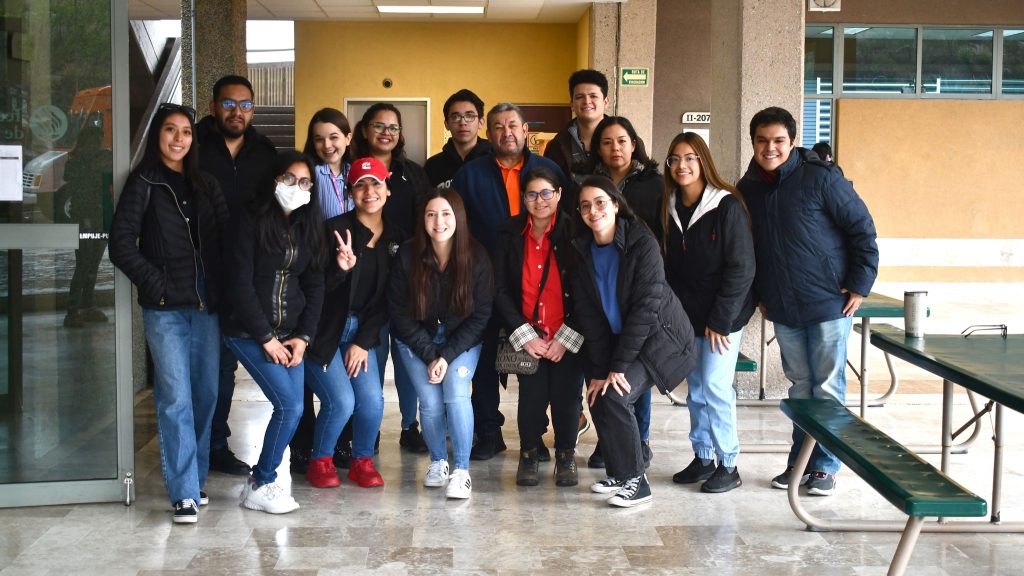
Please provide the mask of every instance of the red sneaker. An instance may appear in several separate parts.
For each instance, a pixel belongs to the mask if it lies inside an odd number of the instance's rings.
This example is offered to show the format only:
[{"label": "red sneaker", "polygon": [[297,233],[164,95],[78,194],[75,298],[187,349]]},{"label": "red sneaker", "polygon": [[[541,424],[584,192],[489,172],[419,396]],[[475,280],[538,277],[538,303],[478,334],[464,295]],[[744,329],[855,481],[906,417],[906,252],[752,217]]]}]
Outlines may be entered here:
[{"label": "red sneaker", "polygon": [[310,460],[306,473],[306,478],[313,487],[318,488],[327,488],[339,486],[341,482],[337,475],[335,467],[331,456],[324,457]]},{"label": "red sneaker", "polygon": [[348,478],[360,486],[364,488],[376,487],[385,485],[383,479],[376,469],[370,457],[362,457],[351,460]]}]

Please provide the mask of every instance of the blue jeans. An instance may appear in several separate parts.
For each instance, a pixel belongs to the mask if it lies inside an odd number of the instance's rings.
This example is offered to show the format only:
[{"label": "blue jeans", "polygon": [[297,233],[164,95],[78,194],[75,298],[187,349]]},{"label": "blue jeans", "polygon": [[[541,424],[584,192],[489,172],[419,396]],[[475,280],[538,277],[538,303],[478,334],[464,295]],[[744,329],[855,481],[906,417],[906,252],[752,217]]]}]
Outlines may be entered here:
[{"label": "blue jeans", "polygon": [[377,433],[382,422],[384,404],[381,384],[378,375],[377,358],[373,350],[368,351],[367,360],[368,370],[359,372],[353,379],[348,376],[344,363],[342,351],[347,351],[358,330],[358,318],[354,313],[348,317],[342,336],[342,342],[327,368],[312,362],[305,362],[307,383],[322,403],[317,416],[312,448],[312,459],[320,458],[332,455],[339,436],[346,423],[352,418],[353,426],[352,450],[354,458],[373,457]]},{"label": "blue jeans", "polygon": [[[474,425],[473,410],[470,398],[470,385],[480,356],[481,348],[479,344],[461,354],[450,363],[444,378],[440,384],[432,384],[428,382],[427,365],[401,341],[397,341],[398,348],[419,398],[423,438],[429,449],[432,461],[447,459],[446,430],[451,439],[453,452],[453,469],[468,470]],[[446,342],[443,326],[439,327],[434,343],[441,346]]]},{"label": "blue jeans", "polygon": [[649,387],[642,396],[637,398],[634,408],[636,418],[642,441],[649,441],[650,433],[652,397],[652,391]]},{"label": "blue jeans", "polygon": [[210,445],[213,450],[228,448],[228,438],[231,434],[228,420],[235,384],[234,376],[237,368],[238,361],[234,353],[222,342],[220,346],[220,353],[218,381],[218,395],[212,423]]},{"label": "blue jeans", "polygon": [[389,352],[389,341],[393,363],[395,384],[398,396],[401,416],[401,429],[406,430],[417,424],[417,393],[398,352],[397,339],[390,338],[389,329],[389,324],[385,324],[382,328],[380,334],[380,343],[375,350],[375,354],[378,367],[379,379],[382,384],[385,380],[385,369]]},{"label": "blue jeans", "polygon": [[739,444],[736,427],[736,394],[733,384],[742,335],[742,329],[729,335],[730,347],[722,353],[711,351],[708,340],[703,337],[695,338],[695,348],[698,352],[698,364],[687,376],[688,391],[687,404],[690,416],[691,429],[689,436],[693,449],[697,457],[707,460],[717,459],[720,466],[732,467],[736,465],[736,458],[739,452]]},{"label": "blue jeans", "polygon": [[[852,326],[852,318],[845,317],[802,328],[793,328],[775,323],[775,333],[779,343],[784,373],[792,383],[789,392],[789,398],[832,398],[845,404],[846,379],[845,368],[847,357],[847,342]],[[808,465],[809,470],[835,474],[841,467],[840,460],[817,443]],[[789,465],[794,465],[805,436],[804,432],[794,425],[792,437],[793,441],[788,461]]]},{"label": "blue jeans", "polygon": [[282,461],[283,453],[294,433],[303,410],[304,362],[290,368],[268,361],[261,345],[252,339],[235,338],[225,336],[224,341],[264,393],[273,406],[273,412],[268,424],[258,462],[253,468],[252,477],[259,485],[275,482],[277,475],[276,470]]},{"label": "blue jeans", "polygon": [[154,363],[154,399],[156,407],[162,473],[171,503],[190,498],[198,502],[200,498],[199,492],[207,478],[209,459],[210,427],[217,398],[217,378],[220,332],[217,315],[195,309],[169,310],[143,309],[144,332]]}]

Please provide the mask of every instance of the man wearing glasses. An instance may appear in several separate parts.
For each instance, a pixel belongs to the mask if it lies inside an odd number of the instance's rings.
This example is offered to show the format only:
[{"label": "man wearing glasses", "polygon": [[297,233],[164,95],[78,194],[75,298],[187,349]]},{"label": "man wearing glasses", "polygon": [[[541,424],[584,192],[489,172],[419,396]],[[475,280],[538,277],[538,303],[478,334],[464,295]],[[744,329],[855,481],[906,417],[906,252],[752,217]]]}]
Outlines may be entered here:
[{"label": "man wearing glasses", "polygon": [[[210,103],[210,116],[204,117],[196,126],[196,138],[199,145],[200,169],[214,176],[218,181],[232,216],[245,209],[254,188],[261,181],[265,171],[273,166],[276,150],[270,140],[257,132],[251,125],[254,113],[254,95],[252,86],[246,78],[229,74],[218,80],[213,87],[213,98]],[[234,374],[238,362],[228,348],[222,345],[218,400],[212,423],[210,449],[210,470],[236,475],[249,475],[250,467],[234,455],[228,445],[230,430],[227,422],[234,390]],[[226,231],[222,236],[228,239],[230,232]]]},{"label": "man wearing glasses", "polygon": [[[531,154],[527,148],[528,127],[520,109],[509,102],[495,105],[487,114],[486,121],[487,135],[492,147],[488,154],[466,163],[455,175],[451,186],[463,196],[471,234],[493,255],[497,244],[497,231],[501,223],[522,211],[519,176],[543,165],[561,177],[559,184],[564,191],[569,189],[565,176],[555,163],[542,156]],[[493,316],[484,334],[480,359],[473,379],[472,396],[475,423],[474,427],[478,440],[471,453],[472,460],[488,460],[506,448],[501,432],[504,417],[499,410],[499,377],[494,367],[496,355],[499,323]]]},{"label": "man wearing glasses", "polygon": [[489,140],[479,137],[479,131],[483,126],[483,113],[484,103],[476,94],[467,89],[461,89],[447,99],[443,108],[445,128],[452,134],[439,153],[429,158],[424,167],[431,185],[437,187],[450,187],[455,174],[465,163],[488,154],[492,150]]}]

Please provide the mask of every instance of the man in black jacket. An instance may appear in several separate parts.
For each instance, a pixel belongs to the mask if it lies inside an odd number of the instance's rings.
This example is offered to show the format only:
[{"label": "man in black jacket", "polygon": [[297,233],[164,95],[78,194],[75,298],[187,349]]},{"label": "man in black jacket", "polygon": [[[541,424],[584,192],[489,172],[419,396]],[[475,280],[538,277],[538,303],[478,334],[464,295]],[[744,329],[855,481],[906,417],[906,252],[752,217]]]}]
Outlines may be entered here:
[{"label": "man in black jacket", "polygon": [[597,126],[605,117],[605,112],[609,104],[608,92],[609,86],[607,77],[600,71],[589,69],[575,71],[569,78],[570,107],[575,117],[546,145],[544,156],[555,162],[566,176],[578,184],[587,174],[578,171],[587,160],[589,147],[593,133]]},{"label": "man in black jacket", "polygon": [[[251,125],[254,113],[254,93],[250,83],[245,77],[229,75],[218,80],[213,87],[213,98],[209,104],[210,114],[196,125],[196,140],[199,144],[200,169],[217,178],[232,217],[245,209],[256,185],[261,181],[265,171],[273,166],[276,150],[270,140],[258,133]],[[234,475],[249,475],[250,466],[236,457],[227,445],[230,429],[227,422],[234,390],[234,373],[237,367],[237,360],[227,347],[222,345],[219,389],[217,405],[213,418],[210,447],[210,469]],[[225,231],[224,238],[230,238],[230,231]]]},{"label": "man in black jacket", "polygon": [[461,89],[448,98],[443,106],[444,123],[451,136],[439,153],[427,159],[424,167],[431,185],[437,187],[450,187],[456,172],[466,163],[479,157],[487,155],[491,150],[490,141],[479,137],[479,131],[484,123],[484,103],[476,94],[467,89]]}]

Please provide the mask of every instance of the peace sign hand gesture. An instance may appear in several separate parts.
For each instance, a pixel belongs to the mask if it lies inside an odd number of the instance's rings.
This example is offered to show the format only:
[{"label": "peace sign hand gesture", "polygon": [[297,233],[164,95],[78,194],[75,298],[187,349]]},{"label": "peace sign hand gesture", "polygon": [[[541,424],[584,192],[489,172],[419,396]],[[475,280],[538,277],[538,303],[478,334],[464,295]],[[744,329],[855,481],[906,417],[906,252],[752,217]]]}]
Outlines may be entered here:
[{"label": "peace sign hand gesture", "polygon": [[333,233],[338,243],[336,260],[339,268],[343,271],[348,272],[356,265],[357,257],[352,249],[352,239],[350,230],[346,230],[346,241],[343,241],[339,233],[336,229]]}]

